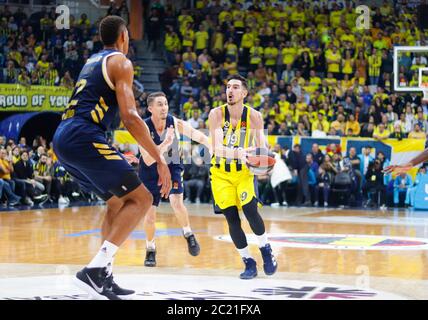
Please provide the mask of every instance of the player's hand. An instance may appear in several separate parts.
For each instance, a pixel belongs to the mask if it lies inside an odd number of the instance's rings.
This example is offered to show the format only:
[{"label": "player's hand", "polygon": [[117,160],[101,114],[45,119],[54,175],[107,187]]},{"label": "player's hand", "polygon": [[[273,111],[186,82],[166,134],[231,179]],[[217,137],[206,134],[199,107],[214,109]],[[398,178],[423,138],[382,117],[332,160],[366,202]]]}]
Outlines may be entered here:
[{"label": "player's hand", "polygon": [[172,143],[174,139],[175,133],[174,127],[172,126],[171,126],[167,128],[166,135],[164,141],[162,143],[165,149],[167,149]]},{"label": "player's hand", "polygon": [[159,176],[158,185],[159,186],[161,186],[161,191],[160,189],[161,197],[162,197],[166,199],[169,195],[171,188],[171,176],[169,168],[162,156],[163,161],[159,162],[157,162],[157,171]]},{"label": "player's hand", "polygon": [[244,148],[246,149],[241,149],[238,154],[238,155],[242,162],[246,164],[248,161],[247,157],[254,152],[257,148],[253,146],[252,147]]},{"label": "player's hand", "polygon": [[404,173],[410,170],[414,167],[412,164],[408,163],[407,164],[399,165],[391,165],[387,167],[382,171],[385,173],[392,173],[394,172],[400,174],[400,173]]},{"label": "player's hand", "polygon": [[128,155],[123,155],[128,163],[132,165],[133,163],[138,164],[139,162],[138,157],[137,159],[134,155],[130,154],[126,154]]}]

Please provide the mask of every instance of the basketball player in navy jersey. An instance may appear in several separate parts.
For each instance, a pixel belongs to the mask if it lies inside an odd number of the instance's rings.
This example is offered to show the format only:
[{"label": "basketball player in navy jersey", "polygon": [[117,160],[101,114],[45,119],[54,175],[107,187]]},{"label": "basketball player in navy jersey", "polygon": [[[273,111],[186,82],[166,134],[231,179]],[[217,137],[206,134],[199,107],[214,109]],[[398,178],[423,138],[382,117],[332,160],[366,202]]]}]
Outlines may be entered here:
[{"label": "basketball player in navy jersey", "polygon": [[80,73],[77,83],[53,140],[54,149],[62,165],[81,185],[85,190],[94,192],[107,202],[107,212],[102,225],[102,246],[89,264],[75,275],[74,283],[96,299],[111,300],[127,299],[136,292],[121,288],[114,282],[112,272],[113,259],[118,249],[148,211],[154,198],[141,182],[136,173],[121,154],[108,144],[105,134],[109,129],[118,111],[125,126],[136,140],[156,162],[156,169],[159,177],[160,195],[168,197],[171,186],[171,176],[168,167],[159,150],[150,137],[150,133],[145,123],[137,113],[132,87],[133,81],[133,65],[125,56],[128,52],[129,38],[125,20],[116,16],[108,16],[100,22],[99,30],[104,49],[89,58]]},{"label": "basketball player in navy jersey", "polygon": [[[151,117],[145,119],[153,140],[162,154],[166,153],[165,158],[168,163],[172,180],[172,188],[169,197],[171,206],[183,230],[183,235],[187,242],[189,253],[193,256],[197,256],[200,251],[199,245],[191,229],[189,221],[189,215],[187,209],[184,205],[183,194],[183,166],[179,143],[180,133],[203,145],[210,147],[207,136],[201,132],[195,129],[186,122],[176,118],[169,114],[168,102],[166,96],[163,92],[156,92],[150,94],[147,99],[148,110],[151,112]],[[145,217],[144,222],[144,228],[146,235],[146,251],[145,266],[152,267],[156,265],[155,229],[156,213],[156,208],[159,204],[161,197],[160,189],[157,183],[159,178],[155,167],[154,160],[143,147],[139,149],[141,153],[139,171],[139,176],[145,186],[149,189],[153,196],[153,205]]]}]

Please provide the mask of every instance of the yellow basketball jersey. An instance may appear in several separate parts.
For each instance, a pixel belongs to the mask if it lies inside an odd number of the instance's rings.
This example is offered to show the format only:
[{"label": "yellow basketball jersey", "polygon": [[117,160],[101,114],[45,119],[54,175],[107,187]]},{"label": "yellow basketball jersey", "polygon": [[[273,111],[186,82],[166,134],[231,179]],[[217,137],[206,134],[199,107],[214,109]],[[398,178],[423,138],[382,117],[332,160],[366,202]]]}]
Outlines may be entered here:
[{"label": "yellow basketball jersey", "polygon": [[[226,104],[221,106],[223,117],[222,123],[223,135],[223,146],[231,148],[247,148],[251,145],[250,136],[250,107],[245,105],[244,106],[241,118],[234,129],[232,125],[229,112]],[[238,159],[228,159],[214,155],[212,158],[211,164],[217,168],[225,171],[226,172],[233,172],[237,171],[248,170],[246,166],[241,164]]]}]

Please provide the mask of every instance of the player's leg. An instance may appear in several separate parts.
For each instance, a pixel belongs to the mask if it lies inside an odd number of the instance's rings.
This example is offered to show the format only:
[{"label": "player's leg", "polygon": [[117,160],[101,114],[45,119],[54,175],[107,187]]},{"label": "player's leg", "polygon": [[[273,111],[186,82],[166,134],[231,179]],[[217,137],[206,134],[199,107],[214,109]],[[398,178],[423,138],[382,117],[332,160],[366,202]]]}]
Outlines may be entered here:
[{"label": "player's leg", "polygon": [[241,222],[238,211],[238,205],[237,190],[231,180],[227,179],[226,174],[227,173],[219,172],[213,168],[211,170],[211,183],[214,202],[215,213],[220,213],[224,214],[228,225],[229,233],[237,250],[241,256],[245,266],[244,272],[240,274],[240,279],[251,279],[257,276],[257,270],[256,261],[252,258],[250,254],[246,237],[241,225]]},{"label": "player's leg", "polygon": [[260,203],[257,196],[258,190],[256,177],[252,176],[242,177],[241,181],[237,189],[243,212],[250,225],[251,228],[258,240],[258,244],[264,263],[264,271],[266,275],[273,275],[277,269],[277,263],[274,256],[273,256],[271,247],[268,241],[267,235],[264,222],[258,210],[259,205]]},{"label": "player's leg", "polygon": [[[156,267],[156,247],[155,243],[156,221],[156,214],[157,204],[153,204],[148,211],[144,219],[143,226],[146,236],[146,253],[144,265],[148,267]],[[156,202],[156,200],[153,201]]]},{"label": "player's leg", "polygon": [[189,220],[189,214],[187,209],[184,204],[183,193],[178,193],[170,194],[169,198],[171,206],[183,230],[183,235],[187,242],[190,255],[195,256],[199,255],[200,251],[200,247],[197,241],[195,236],[192,231]]},{"label": "player's leg", "polygon": [[[101,248],[85,269],[77,273],[75,281],[78,286],[96,299],[118,299],[134,291],[122,289],[115,285],[111,271],[115,254],[120,246],[126,239],[150,207],[152,196],[138,178],[132,168],[124,159],[114,161],[102,160],[103,163],[96,165],[88,161],[83,165],[78,164],[79,168],[74,165],[67,165],[64,160],[65,168],[81,185],[85,189],[90,189],[100,195],[108,204],[107,214],[103,223],[102,233],[103,241]],[[108,170],[107,174],[104,170]]]},{"label": "player's leg", "polygon": [[123,205],[123,201],[119,198],[115,196],[111,195],[106,201],[107,206],[107,210],[102,225],[101,233],[102,237],[102,242],[104,242],[107,238],[107,237],[111,230],[112,225],[117,213],[119,212]]},{"label": "player's leg", "polygon": [[120,246],[124,242],[140,221],[148,210],[152,200],[152,196],[144,186],[141,184],[135,189],[130,188],[131,192],[123,195],[115,191],[117,197],[123,201],[123,205],[115,215],[114,219],[110,223],[110,230],[104,234],[106,239],[98,252],[88,265],[87,267],[77,273],[76,278],[76,284],[81,288],[97,299],[110,299],[108,300],[120,299],[119,295],[113,292],[112,282],[113,280],[112,275],[107,272],[112,265],[114,257]]},{"label": "player's leg", "polygon": [[257,276],[257,267],[255,259],[250,254],[247,241],[246,236],[242,228],[237,206],[231,206],[222,210],[227,222],[230,236],[245,265],[245,270],[240,275],[240,279],[251,279]]},{"label": "player's leg", "polygon": [[[105,200],[107,205],[107,209],[102,225],[101,233],[102,237],[102,244],[106,239],[107,235],[110,233],[113,222],[117,214],[123,205],[123,201],[117,197],[111,194],[98,194],[101,198]],[[107,284],[118,297],[125,300],[133,299],[135,295],[135,291],[123,288],[118,285],[114,280],[113,273],[114,255],[111,263],[107,270],[108,275],[107,278]]]}]

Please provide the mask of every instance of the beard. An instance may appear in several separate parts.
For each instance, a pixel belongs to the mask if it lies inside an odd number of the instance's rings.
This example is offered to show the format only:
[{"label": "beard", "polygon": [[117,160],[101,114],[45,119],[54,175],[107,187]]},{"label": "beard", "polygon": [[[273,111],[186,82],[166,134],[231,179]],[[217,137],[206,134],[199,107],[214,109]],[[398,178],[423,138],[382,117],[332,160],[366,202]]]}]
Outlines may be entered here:
[{"label": "beard", "polygon": [[232,106],[232,105],[236,105],[240,100],[235,98],[236,99],[232,98],[227,100],[228,104]]}]

